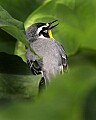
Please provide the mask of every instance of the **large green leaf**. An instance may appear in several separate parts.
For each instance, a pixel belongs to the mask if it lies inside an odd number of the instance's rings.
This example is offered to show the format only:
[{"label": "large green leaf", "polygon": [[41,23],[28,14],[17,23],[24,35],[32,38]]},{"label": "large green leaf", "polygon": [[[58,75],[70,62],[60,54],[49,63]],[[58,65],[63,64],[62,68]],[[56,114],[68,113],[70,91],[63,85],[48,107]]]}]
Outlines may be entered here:
[{"label": "large green leaf", "polygon": [[42,1],[40,0],[0,0],[0,5],[5,9],[15,18],[21,21],[25,21],[25,20],[29,14],[33,11],[39,6],[43,3],[43,0]]},{"label": "large green leaf", "polygon": [[96,1],[94,0],[76,0],[78,1],[70,0],[60,0],[62,1],[56,0],[49,0],[51,1],[47,2],[41,6],[35,11],[30,15],[25,23],[26,30],[28,26],[29,26],[33,23],[42,21],[43,22],[48,22],[55,19],[58,19],[60,24],[59,25],[55,30],[53,30],[54,35],[55,39],[59,40],[62,43],[66,50],[68,55],[71,55],[77,52],[80,47],[90,48],[96,50],[96,42],[95,40],[96,36],[95,31],[96,27]]}]

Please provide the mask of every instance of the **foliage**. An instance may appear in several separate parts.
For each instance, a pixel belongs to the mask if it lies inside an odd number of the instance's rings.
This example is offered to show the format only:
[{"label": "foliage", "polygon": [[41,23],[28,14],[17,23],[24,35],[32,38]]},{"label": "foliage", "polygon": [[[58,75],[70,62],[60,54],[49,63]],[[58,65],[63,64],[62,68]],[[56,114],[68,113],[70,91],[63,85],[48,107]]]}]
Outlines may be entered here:
[{"label": "foliage", "polygon": [[[36,0],[30,1],[32,0],[0,0],[0,4],[4,8],[0,7],[0,68],[0,119],[7,120],[14,119],[27,120],[25,119],[43,120],[47,119],[54,120],[52,119],[61,120],[63,119],[68,120],[96,120],[96,59],[96,33],[95,35],[96,27],[96,0],[45,0],[47,1]],[[25,30],[33,23],[42,21],[43,22],[47,22],[58,19],[60,25],[54,29],[53,32],[54,38],[58,40],[64,47],[66,51],[68,56],[68,60],[69,68],[68,73],[64,73],[63,75],[57,75],[52,81],[50,85],[47,90],[43,91],[43,92],[37,99],[38,93],[38,84],[41,76],[32,76],[28,67],[24,61],[26,61],[25,56],[25,45],[30,48],[25,35]],[[26,98],[29,100],[26,102]],[[31,49],[32,53],[34,51]],[[35,99],[35,102],[32,101]]]}]

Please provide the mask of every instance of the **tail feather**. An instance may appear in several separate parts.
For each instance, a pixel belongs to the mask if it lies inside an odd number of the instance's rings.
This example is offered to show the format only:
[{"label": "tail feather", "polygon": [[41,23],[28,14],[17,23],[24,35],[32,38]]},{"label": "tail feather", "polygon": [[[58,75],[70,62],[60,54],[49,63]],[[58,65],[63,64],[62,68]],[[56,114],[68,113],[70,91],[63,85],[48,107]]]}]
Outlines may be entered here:
[{"label": "tail feather", "polygon": [[46,88],[46,79],[45,81],[44,77],[42,77],[39,84],[39,93],[44,89]]}]

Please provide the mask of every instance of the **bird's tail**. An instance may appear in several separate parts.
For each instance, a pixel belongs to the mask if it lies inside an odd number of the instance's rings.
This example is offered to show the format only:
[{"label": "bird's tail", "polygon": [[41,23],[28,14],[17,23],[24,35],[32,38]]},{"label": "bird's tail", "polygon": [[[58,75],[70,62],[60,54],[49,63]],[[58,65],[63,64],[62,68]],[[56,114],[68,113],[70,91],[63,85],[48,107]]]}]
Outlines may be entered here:
[{"label": "bird's tail", "polygon": [[50,78],[49,74],[45,71],[44,71],[40,74],[42,74],[42,77],[39,83],[39,91],[40,93],[43,89],[47,88],[47,87],[49,83]]},{"label": "bird's tail", "polygon": [[47,85],[46,86],[46,81],[44,77],[42,77],[39,83],[39,93],[44,89],[45,89]]}]

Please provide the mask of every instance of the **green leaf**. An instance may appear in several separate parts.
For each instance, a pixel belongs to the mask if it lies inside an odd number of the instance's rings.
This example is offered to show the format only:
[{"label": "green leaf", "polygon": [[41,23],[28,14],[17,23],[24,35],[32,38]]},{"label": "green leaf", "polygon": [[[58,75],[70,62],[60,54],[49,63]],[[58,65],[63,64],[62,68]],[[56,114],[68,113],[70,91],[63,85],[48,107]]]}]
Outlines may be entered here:
[{"label": "green leaf", "polygon": [[0,6],[0,28],[2,29],[11,35],[18,40],[22,41],[24,44],[28,46],[28,42],[24,33],[24,30],[23,23],[11,17],[9,13],[6,11]]},{"label": "green leaf", "polygon": [[33,1],[29,0],[0,0],[0,5],[5,9],[15,18],[21,21],[25,21],[25,20],[29,14],[33,11],[39,6],[43,3],[43,0],[31,0]]},{"label": "green leaf", "polygon": [[1,75],[0,73],[0,100],[5,99],[7,103],[7,99],[15,101],[18,100],[31,99],[32,101],[35,100],[38,95],[38,87],[40,79],[40,76],[35,77],[37,76],[27,75],[22,75],[6,74],[2,73]]},{"label": "green leaf", "polygon": [[[12,54],[14,54],[14,51],[16,43],[16,39],[14,38],[10,35],[1,29],[0,30],[0,52],[4,52]],[[9,46],[10,46],[10,47],[9,48]]]},{"label": "green leaf", "polygon": [[34,51],[34,49],[33,51],[29,44],[24,31],[23,23],[11,17],[9,13],[6,11],[0,6],[0,28],[8,33],[16,39],[19,40],[26,46],[36,55],[39,57],[39,55],[37,55]]},{"label": "green leaf", "polygon": [[8,98],[9,100],[13,99],[16,100],[16,99],[18,100],[26,98],[31,98],[33,101],[38,94],[38,85],[41,78],[41,76],[33,76],[31,73],[29,68],[27,64],[23,62],[23,61],[20,57],[13,55],[6,54],[4,53],[0,53],[0,100],[5,99],[6,102]]},{"label": "green leaf", "polygon": [[15,52],[14,50],[15,55],[16,55],[20,56],[23,60],[24,61],[26,62],[26,52],[24,44],[20,41],[17,41],[15,47]]},{"label": "green leaf", "polygon": [[21,75],[24,74],[22,75],[26,75],[31,74],[29,69],[28,65],[24,62],[23,61],[19,56],[7,54],[6,53],[0,52],[0,73],[15,74],[19,75],[17,74]]},{"label": "green leaf", "polygon": [[79,43],[80,41],[81,47],[83,47],[91,49],[96,50],[96,42],[95,40],[96,36],[95,32],[96,28],[95,25],[96,27],[96,1],[94,0],[90,0],[92,1],[88,0],[87,1],[83,0],[81,1],[77,0],[76,5],[76,7],[75,12],[79,22],[80,28],[81,26],[82,34],[79,34],[78,39]]}]

